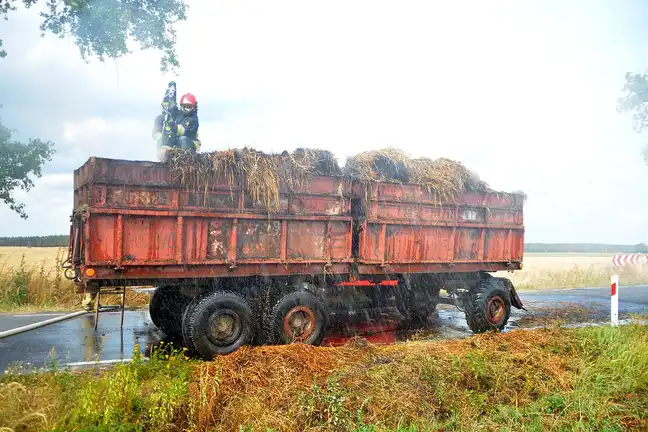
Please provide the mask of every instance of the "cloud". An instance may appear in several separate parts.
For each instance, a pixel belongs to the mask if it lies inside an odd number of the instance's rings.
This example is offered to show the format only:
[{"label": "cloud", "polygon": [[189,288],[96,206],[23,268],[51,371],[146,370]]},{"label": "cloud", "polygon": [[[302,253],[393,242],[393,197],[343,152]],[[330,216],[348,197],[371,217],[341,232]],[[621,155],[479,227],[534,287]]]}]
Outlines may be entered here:
[{"label": "cloud", "polygon": [[83,63],[72,40],[38,36],[38,10],[14,12],[7,23],[0,23],[9,57],[2,61],[1,99],[3,123],[17,129],[16,138],[36,136],[57,142],[57,155],[45,170],[50,183],[42,181],[25,197],[31,217],[26,223],[1,210],[0,235],[66,232],[71,205],[71,190],[53,186],[54,175],[68,176],[91,156],[153,160],[152,123],[168,80],[177,79],[180,92],[190,91],[199,97],[202,147],[207,151],[248,145],[270,152],[304,146],[332,149],[342,163],[352,154],[377,147],[398,146],[415,156],[450,157],[462,161],[498,190],[524,190],[530,196],[524,213],[528,241],[563,241],[648,242],[648,226],[640,216],[648,212],[643,190],[648,174],[641,157],[642,139],[632,133],[629,120],[613,111],[625,71],[645,69],[645,12],[637,7],[553,1],[532,4],[512,1],[449,3],[415,1],[402,4],[374,1],[312,3],[295,1],[257,2],[191,2],[188,21],[178,28],[178,52],[182,67],[178,77],[159,74],[158,53],[143,51],[115,61]]}]

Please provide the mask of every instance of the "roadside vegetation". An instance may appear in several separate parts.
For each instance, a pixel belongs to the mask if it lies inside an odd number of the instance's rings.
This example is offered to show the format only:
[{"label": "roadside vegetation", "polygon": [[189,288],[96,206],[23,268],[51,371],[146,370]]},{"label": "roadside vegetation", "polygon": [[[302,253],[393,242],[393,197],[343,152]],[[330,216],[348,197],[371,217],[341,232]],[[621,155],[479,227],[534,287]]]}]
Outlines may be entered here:
[{"label": "roadside vegetation", "polygon": [[164,430],[217,431],[363,431],[494,430],[523,431],[570,430],[646,431],[648,420],[648,326],[633,324],[617,328],[605,327],[581,329],[548,328],[532,331],[519,330],[504,334],[484,334],[461,340],[438,342],[410,342],[387,346],[366,346],[355,342],[340,348],[320,348],[300,344],[269,347],[246,347],[212,362],[200,362],[164,345],[147,360],[136,354],[131,361],[109,370],[76,372],[59,370],[54,356],[47,372],[18,375],[7,374],[0,382],[0,431],[160,431]]},{"label": "roadside vegetation", "polygon": [[648,266],[636,266],[630,265],[617,269],[612,265],[612,255],[565,254],[561,255],[549,254],[530,254],[524,257],[524,269],[513,273],[501,272],[498,276],[510,278],[517,290],[528,290],[593,287],[605,287],[610,285],[610,277],[614,274],[619,275],[621,286],[648,284]]},{"label": "roadside vegetation", "polygon": [[[0,312],[13,312],[47,310],[51,311],[80,309],[83,295],[76,293],[76,286],[64,276],[64,271],[61,266],[66,256],[66,250],[59,248],[20,248],[17,252],[12,248],[0,247]],[[127,306],[143,306],[148,304],[148,295],[130,292],[127,295]],[[119,304],[119,296],[107,295],[101,297],[101,304]]]}]

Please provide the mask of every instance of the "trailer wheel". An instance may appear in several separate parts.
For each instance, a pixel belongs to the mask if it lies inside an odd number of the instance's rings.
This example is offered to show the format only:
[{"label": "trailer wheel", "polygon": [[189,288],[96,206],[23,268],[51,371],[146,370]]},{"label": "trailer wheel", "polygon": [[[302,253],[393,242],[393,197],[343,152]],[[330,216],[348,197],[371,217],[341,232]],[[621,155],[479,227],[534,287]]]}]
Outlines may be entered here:
[{"label": "trailer wheel", "polygon": [[273,309],[266,321],[266,334],[267,342],[271,344],[283,344],[297,342],[313,345],[319,345],[324,340],[328,319],[325,307],[314,295],[305,291],[298,291],[286,295],[280,299]]},{"label": "trailer wheel", "polygon": [[171,337],[180,337],[182,334],[182,318],[184,310],[190,300],[182,294],[180,290],[173,287],[161,286],[155,289],[150,298],[149,305],[149,313],[152,321],[158,328]]},{"label": "trailer wheel", "polygon": [[253,330],[253,321],[251,309],[246,300],[237,294],[231,292],[217,291],[195,299],[188,306],[183,318],[182,329],[183,338],[186,346],[190,351],[196,353],[206,360],[211,360],[217,355],[223,355],[231,353],[251,341]]},{"label": "trailer wheel", "polygon": [[490,330],[502,330],[505,326],[509,318],[511,309],[511,304],[510,293],[499,283],[495,280],[490,279],[478,282],[470,291],[469,296],[465,303],[465,311],[467,323],[471,330],[476,333],[480,333]]}]

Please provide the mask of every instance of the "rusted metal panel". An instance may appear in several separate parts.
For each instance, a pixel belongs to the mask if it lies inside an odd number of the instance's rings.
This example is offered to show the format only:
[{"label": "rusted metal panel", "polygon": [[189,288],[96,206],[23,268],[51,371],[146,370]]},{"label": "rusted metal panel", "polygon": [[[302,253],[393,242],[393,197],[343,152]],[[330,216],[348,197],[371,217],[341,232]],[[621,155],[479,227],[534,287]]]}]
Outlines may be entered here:
[{"label": "rusted metal panel", "polygon": [[501,210],[493,209],[495,210],[490,210],[488,218],[490,223],[515,224],[522,225],[523,222],[522,217],[522,212],[513,210],[508,211],[506,210]]},{"label": "rusted metal panel", "polygon": [[423,205],[421,208],[420,220],[425,221],[433,222],[450,221],[455,221],[459,218],[457,214],[458,208],[455,206],[437,206]]},{"label": "rusted metal panel", "polygon": [[162,164],[152,162],[140,161],[136,161],[116,160],[92,157],[81,167],[74,172],[74,187],[76,188],[87,183],[102,182],[117,184],[142,185],[154,185],[167,184],[171,183],[171,179],[167,167]]},{"label": "rusted metal panel", "polygon": [[107,262],[117,259],[117,254],[115,249],[116,237],[118,233],[116,225],[117,217],[112,216],[100,216],[91,218],[89,222],[92,242],[87,246],[91,249],[90,254],[92,261],[99,262]]},{"label": "rusted metal panel", "polygon": [[230,191],[203,192],[191,191],[187,191],[180,196],[180,206],[185,207],[206,207],[211,209],[236,211],[238,208],[238,190],[234,190]]},{"label": "rusted metal panel", "polygon": [[291,199],[290,214],[307,215],[315,214],[326,215],[343,215],[346,211],[339,197],[309,196],[296,196]]},{"label": "rusted metal panel", "polygon": [[265,220],[247,220],[239,221],[238,228],[237,243],[237,259],[259,258],[272,259],[279,259],[281,255],[281,221],[264,219]]},{"label": "rusted metal panel", "polygon": [[165,261],[168,260],[173,261],[175,257],[175,236],[177,219],[171,218],[131,217],[124,219],[123,252],[123,262],[134,261],[161,260]]},{"label": "rusted metal panel", "polygon": [[367,224],[362,238],[364,242],[361,240],[360,250],[362,250],[360,260],[372,262],[381,261],[385,256],[381,256],[379,248],[380,241],[381,225],[375,224]]},{"label": "rusted metal panel", "polygon": [[[523,196],[512,194],[489,194],[467,193],[453,200],[444,201],[415,185],[376,183],[368,185],[365,189],[354,186],[353,191],[361,201],[367,220],[367,227],[359,236],[359,263],[376,263],[392,265],[398,263],[425,263],[436,262],[454,264],[464,261],[472,261],[477,264],[496,259],[506,263],[510,261],[521,261],[523,250]],[[386,226],[384,238],[381,232],[381,226]],[[508,233],[505,238],[494,233]]]},{"label": "rusted metal panel", "polygon": [[326,240],[325,222],[315,221],[290,221],[287,225],[287,254],[290,259],[298,260],[319,259],[327,259],[325,250]]},{"label": "rusted metal panel", "polygon": [[331,259],[335,260],[348,259],[351,257],[351,245],[350,241],[351,221],[342,222],[344,221],[333,221],[329,223]]},{"label": "rusted metal panel", "polygon": [[[274,206],[274,202],[267,203],[256,201],[254,201],[250,195],[246,194],[245,193],[243,203],[243,211],[246,212],[268,213],[268,204]],[[278,204],[277,208],[273,209],[273,212],[278,213],[288,213],[289,209],[289,197],[286,195],[280,195]]]},{"label": "rusted metal panel", "polygon": [[219,259],[223,260],[227,259],[229,252],[232,227],[232,221],[227,219],[218,219],[209,221],[209,228],[208,245],[207,258],[212,259]]},{"label": "rusted metal panel", "polygon": [[417,252],[417,237],[418,227],[414,226],[392,225],[386,225],[385,254],[385,260],[388,262],[399,262],[415,260]]},{"label": "rusted metal panel", "polygon": [[294,193],[299,194],[321,194],[326,195],[349,196],[349,192],[351,184],[341,177],[316,177],[311,181],[302,185],[296,185],[291,188]]},{"label": "rusted metal panel", "polygon": [[132,207],[169,206],[172,201],[171,192],[169,191],[122,187],[107,187],[106,205],[117,207]]},{"label": "rusted metal panel", "polygon": [[420,240],[422,244],[421,261],[439,261],[444,262],[454,260],[454,253],[453,228],[438,227],[425,227],[422,231]]},{"label": "rusted metal panel", "polygon": [[510,249],[511,241],[510,237],[514,231],[510,230],[500,230],[492,229],[487,231],[485,242],[485,260],[501,260],[503,261],[511,257],[511,253]]},{"label": "rusted metal panel", "polygon": [[478,260],[479,240],[480,240],[481,230],[477,229],[457,229],[456,232],[457,251],[456,260]]}]

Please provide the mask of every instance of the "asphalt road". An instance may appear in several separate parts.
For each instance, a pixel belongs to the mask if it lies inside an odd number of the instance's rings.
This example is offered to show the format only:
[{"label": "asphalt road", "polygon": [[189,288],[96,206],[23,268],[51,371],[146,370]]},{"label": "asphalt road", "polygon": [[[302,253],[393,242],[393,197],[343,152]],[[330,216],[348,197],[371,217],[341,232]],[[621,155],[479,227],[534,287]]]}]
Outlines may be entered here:
[{"label": "asphalt road", "polygon": [[[88,314],[16,335],[0,339],[0,373],[4,373],[11,365],[29,369],[43,367],[53,353],[60,364],[75,367],[93,366],[98,360],[104,365],[131,358],[135,347],[145,354],[165,336],[151,323],[147,310],[125,311],[124,329],[120,329],[120,312],[102,312],[99,317],[98,330],[94,330],[95,319],[93,314]],[[528,311],[513,310],[506,331],[516,328],[528,328],[542,325],[557,319],[564,319],[573,324],[583,322],[604,322],[609,320],[610,307],[609,288],[592,288],[588,289],[529,291],[519,293]],[[470,335],[462,312],[451,306],[440,306],[427,331],[435,338],[458,338]],[[620,319],[627,318],[630,313],[648,313],[648,286],[621,287],[619,299]],[[51,318],[60,314],[0,315],[0,331]]]}]

